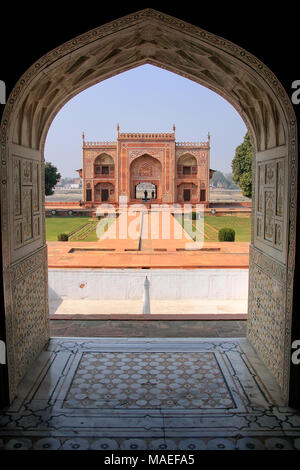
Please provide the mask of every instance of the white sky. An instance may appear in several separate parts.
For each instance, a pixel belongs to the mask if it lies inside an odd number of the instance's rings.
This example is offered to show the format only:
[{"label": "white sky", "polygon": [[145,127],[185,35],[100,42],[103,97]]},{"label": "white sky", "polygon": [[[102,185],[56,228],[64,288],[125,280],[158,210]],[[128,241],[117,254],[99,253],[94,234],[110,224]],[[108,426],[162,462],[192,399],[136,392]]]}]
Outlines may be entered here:
[{"label": "white sky", "polygon": [[81,135],[83,130],[87,141],[115,141],[117,134],[116,127],[119,122],[121,132],[172,132],[173,122],[176,126],[175,137],[176,141],[205,141],[209,131],[211,136],[211,158],[210,167],[225,173],[231,172],[231,163],[236,147],[242,142],[247,129],[242,119],[235,109],[224,99],[207,88],[171,72],[149,65],[144,65],[113,77],[91,87],[70,100],[60,111],[55,118],[48,132],[45,149],[45,160],[54,164],[63,177],[79,177],[75,170],[82,167]]}]

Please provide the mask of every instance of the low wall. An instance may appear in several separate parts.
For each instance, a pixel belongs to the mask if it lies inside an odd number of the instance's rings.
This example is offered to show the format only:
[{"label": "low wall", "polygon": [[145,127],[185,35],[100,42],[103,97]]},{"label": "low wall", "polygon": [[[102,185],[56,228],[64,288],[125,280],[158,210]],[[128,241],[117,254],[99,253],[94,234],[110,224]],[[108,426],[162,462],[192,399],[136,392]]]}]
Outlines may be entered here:
[{"label": "low wall", "polygon": [[224,201],[220,202],[216,201],[214,202],[210,202],[210,207],[217,208],[217,207],[226,208],[236,208],[243,207],[252,208],[252,201],[248,202],[242,202],[228,201]]},{"label": "low wall", "polygon": [[62,208],[55,206],[52,208],[46,207],[45,210],[45,216],[48,217],[74,217],[78,216],[83,217],[92,217],[94,214],[94,210],[90,209],[83,209],[79,208],[76,206],[70,206],[69,208],[63,207],[65,208]]},{"label": "low wall", "polygon": [[203,298],[214,299],[248,299],[248,269],[154,269],[150,270],[140,269],[61,269],[49,268],[49,300],[68,299],[103,299],[112,300],[141,299],[144,289],[143,285],[146,275],[150,281],[150,294],[152,299],[170,300],[175,299],[199,299]]},{"label": "low wall", "polygon": [[71,207],[75,206],[78,207],[79,205],[79,201],[73,201],[57,202],[53,201],[47,202],[46,200],[45,204],[45,208],[49,207],[51,208],[56,206]]}]

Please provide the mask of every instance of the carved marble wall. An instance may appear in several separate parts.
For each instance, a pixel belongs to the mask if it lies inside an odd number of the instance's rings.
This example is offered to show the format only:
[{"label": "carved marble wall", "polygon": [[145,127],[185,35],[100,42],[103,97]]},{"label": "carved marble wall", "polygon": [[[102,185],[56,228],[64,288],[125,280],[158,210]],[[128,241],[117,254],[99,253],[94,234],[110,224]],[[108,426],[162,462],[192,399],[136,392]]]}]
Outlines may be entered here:
[{"label": "carved marble wall", "polygon": [[36,248],[41,243],[42,231],[41,232],[42,223],[41,218],[42,214],[41,193],[41,186],[43,183],[41,176],[41,163],[39,160],[39,155],[35,155],[32,159],[24,155],[24,149],[20,148],[15,148],[15,152],[13,153],[11,162],[12,166],[12,193],[13,209],[12,213],[14,230],[13,231],[13,259],[19,258],[26,253],[26,246],[35,241]]},{"label": "carved marble wall", "polygon": [[7,332],[8,336],[11,340],[9,344],[9,356],[14,365],[13,372],[10,376],[10,393],[15,396],[17,385],[30,365],[47,341],[49,336],[48,294],[44,287],[48,280],[47,253],[47,247],[44,247],[33,255],[11,267],[9,270],[10,292],[10,301],[11,313],[10,320],[7,324],[8,328]]},{"label": "carved marble wall", "polygon": [[251,246],[250,255],[251,260],[249,268],[249,298],[247,330],[248,337],[264,362],[271,371],[282,389],[286,393],[288,374],[289,348],[286,341],[286,319],[283,314],[286,310],[286,268],[268,256],[262,253],[254,247]]},{"label": "carved marble wall", "polygon": [[286,145],[276,148],[270,155],[270,151],[264,152],[258,152],[256,156],[256,173],[257,177],[256,184],[256,209],[254,219],[254,245],[263,250],[278,261],[285,262],[287,254],[284,243],[287,237],[287,225],[288,203],[287,191],[288,183],[287,166],[288,168],[287,153]]},{"label": "carved marble wall", "polygon": [[7,210],[2,212],[2,226],[6,229],[9,236],[4,241],[4,250],[5,256],[4,263],[5,307],[7,347],[7,358],[9,370],[9,394],[12,399],[17,394],[17,385],[33,360],[47,341],[49,334],[48,294],[45,288],[47,281],[47,249],[45,245],[44,209],[43,201],[44,197],[44,163],[41,157],[41,152],[11,143],[9,150],[8,170],[11,176],[8,180],[8,184],[2,192],[2,202]]},{"label": "carved marble wall", "polygon": [[291,308],[290,288],[288,279],[292,276],[292,266],[287,263],[288,251],[287,241],[294,231],[293,223],[290,225],[291,216],[289,204],[291,203],[293,209],[295,201],[289,201],[290,190],[289,185],[294,186],[288,171],[289,164],[295,157],[295,144],[289,146],[283,145],[255,153],[253,164],[253,210],[252,243],[250,254],[249,280],[248,321],[248,337],[255,349],[276,378],[282,390],[283,395],[287,400],[289,387],[291,317]]}]

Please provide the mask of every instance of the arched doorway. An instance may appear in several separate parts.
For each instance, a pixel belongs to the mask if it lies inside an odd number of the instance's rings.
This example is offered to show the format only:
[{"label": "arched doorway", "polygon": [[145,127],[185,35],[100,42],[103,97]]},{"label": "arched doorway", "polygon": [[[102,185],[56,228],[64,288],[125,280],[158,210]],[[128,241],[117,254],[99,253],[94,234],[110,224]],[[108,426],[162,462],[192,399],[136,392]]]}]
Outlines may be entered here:
[{"label": "arched doorway", "polygon": [[244,120],[251,134],[255,155],[253,165],[254,211],[250,257],[250,282],[248,338],[279,384],[287,403],[290,390],[291,325],[293,302],[293,278],[295,262],[295,253],[297,149],[297,130],[295,114],[284,89],[270,70],[258,59],[238,46],[192,25],[150,9],[146,9],[93,30],[51,51],[30,67],[19,80],[7,101],[1,125],[1,161],[2,167],[1,210],[3,237],[3,262],[8,382],[0,385],[9,390],[10,401],[16,396],[18,384],[35,357],[47,341],[49,336],[47,269],[47,251],[45,238],[44,215],[43,150],[48,129],[57,113],[69,99],[95,83],[133,67],[147,63],[168,69],[207,87],[224,97],[234,106]]},{"label": "arched doorway", "polygon": [[162,192],[162,167],[159,160],[147,154],[139,156],[133,160],[130,166],[130,196],[131,200],[136,200],[141,201],[147,193],[147,199],[151,200],[155,199],[157,203],[160,200]]},{"label": "arched doorway", "polygon": [[135,199],[142,199],[146,198],[150,200],[151,199],[152,200],[157,198],[157,186],[150,182],[141,182],[135,186]]}]

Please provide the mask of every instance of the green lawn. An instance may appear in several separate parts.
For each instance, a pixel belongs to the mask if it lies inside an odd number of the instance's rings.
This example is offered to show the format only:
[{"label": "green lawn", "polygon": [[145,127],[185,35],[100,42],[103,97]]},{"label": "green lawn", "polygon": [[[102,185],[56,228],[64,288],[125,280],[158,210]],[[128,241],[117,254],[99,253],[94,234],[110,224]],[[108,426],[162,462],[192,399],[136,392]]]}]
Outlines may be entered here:
[{"label": "green lawn", "polygon": [[[234,228],[235,232],[235,241],[240,242],[250,242],[251,238],[251,217],[225,216],[213,216],[209,215],[204,217],[204,229],[205,237],[204,241],[209,242],[218,241],[218,230],[224,227]],[[57,235],[61,233],[69,233],[77,229],[93,219],[86,217],[46,217],[46,237],[47,241],[57,241]],[[96,230],[93,231],[81,241],[98,241]],[[104,219],[100,222],[106,232],[114,219]],[[194,238],[196,230],[193,226],[190,235]],[[181,216],[177,216],[179,222],[183,222]],[[190,231],[188,225],[185,225],[185,230]]]},{"label": "green lawn", "polygon": [[[98,222],[101,225],[99,226],[97,225],[94,231],[93,231],[82,241],[97,241],[99,240],[98,235],[101,237],[104,232],[106,232],[112,223],[116,221],[114,220],[116,219],[108,217],[110,218],[104,218]],[[96,231],[97,228],[97,233]]]},{"label": "green lawn", "polygon": [[[209,242],[218,241],[218,233],[217,231],[224,227],[231,228],[235,230],[235,242],[251,242],[251,217],[225,216],[208,216],[204,216],[204,230],[205,236],[204,241]],[[196,229],[192,226],[192,231],[189,230],[189,225],[186,225],[185,228],[190,235],[194,238],[196,233]],[[182,220],[179,216],[178,219],[180,223]]]},{"label": "green lawn", "polygon": [[81,241],[90,242],[97,242],[99,239],[97,235],[96,230],[93,230],[92,232],[87,235],[88,236]]},{"label": "green lawn", "polygon": [[240,242],[251,242],[251,217],[225,216],[205,216],[204,222],[210,226],[218,230],[224,227],[228,227],[235,230],[235,241]]},{"label": "green lawn", "polygon": [[[85,224],[90,221],[96,222],[95,219],[91,219],[90,217],[46,217],[46,237],[47,241],[57,241],[57,235],[61,233],[66,233],[68,234],[79,228]],[[73,241],[88,241],[97,242],[99,239],[97,235],[96,230],[91,231],[83,240],[77,239]],[[101,220],[101,225],[103,232],[107,230],[111,224],[116,219],[110,218]],[[97,225],[95,222],[95,229]]]},{"label": "green lawn", "polygon": [[57,241],[57,235],[61,233],[69,233],[73,231],[89,221],[90,217],[46,217],[46,241]]}]

